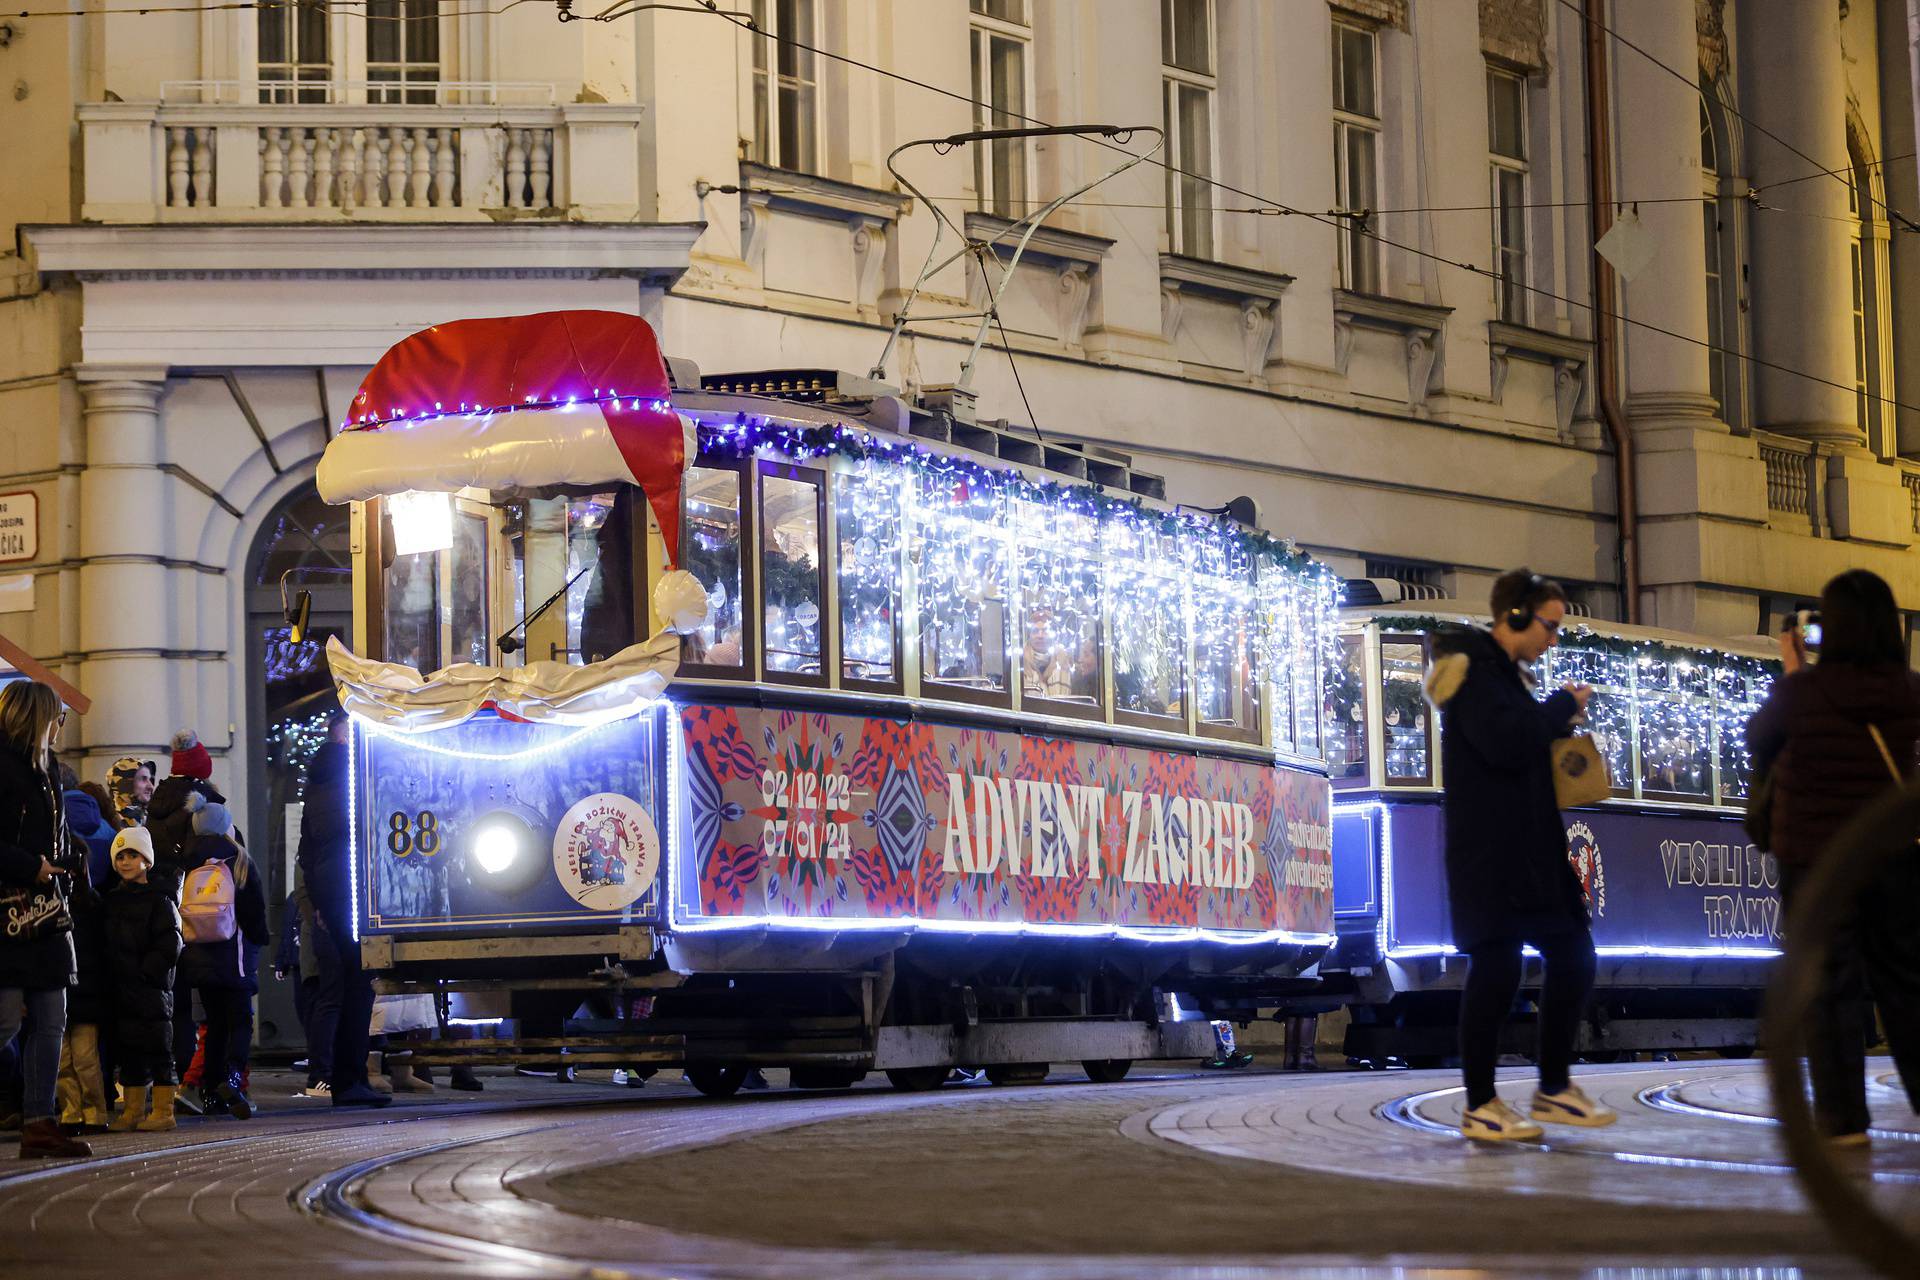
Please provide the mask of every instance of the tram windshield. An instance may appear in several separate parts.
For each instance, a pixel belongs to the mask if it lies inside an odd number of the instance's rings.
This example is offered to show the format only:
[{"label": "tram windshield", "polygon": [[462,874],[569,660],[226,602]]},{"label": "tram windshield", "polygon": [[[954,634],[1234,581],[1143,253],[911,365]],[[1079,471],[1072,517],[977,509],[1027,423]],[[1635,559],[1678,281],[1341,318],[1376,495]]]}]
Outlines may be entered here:
[{"label": "tram windshield", "polygon": [[[1693,637],[1570,619],[1561,642],[1540,661],[1534,673],[1541,695],[1570,681],[1594,687],[1582,728],[1608,763],[1616,799],[1710,807],[1738,805],[1752,785],[1752,763],[1743,738],[1746,723],[1764,699],[1778,668],[1761,649],[1715,644]],[[1434,628],[1474,621],[1469,615],[1412,616],[1376,609],[1348,611],[1338,645],[1339,658],[1328,682],[1329,772],[1336,787],[1432,788],[1442,784],[1436,760],[1437,724],[1421,688]]]}]

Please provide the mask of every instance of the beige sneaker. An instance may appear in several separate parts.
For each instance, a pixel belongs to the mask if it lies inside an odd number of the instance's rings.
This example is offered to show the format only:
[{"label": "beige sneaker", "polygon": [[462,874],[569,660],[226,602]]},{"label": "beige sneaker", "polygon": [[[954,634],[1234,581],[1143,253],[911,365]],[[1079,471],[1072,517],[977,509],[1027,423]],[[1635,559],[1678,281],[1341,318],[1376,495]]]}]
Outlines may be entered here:
[{"label": "beige sneaker", "polygon": [[1619,1118],[1616,1112],[1588,1096],[1577,1085],[1569,1084],[1565,1089],[1552,1093],[1536,1090],[1530,1110],[1533,1118],[1545,1122],[1588,1127],[1602,1127],[1613,1123]]},{"label": "beige sneaker", "polygon": [[1466,1138],[1481,1141],[1532,1141],[1541,1138],[1544,1132],[1541,1127],[1524,1117],[1505,1101],[1497,1098],[1490,1102],[1463,1112],[1460,1128],[1461,1135]]}]

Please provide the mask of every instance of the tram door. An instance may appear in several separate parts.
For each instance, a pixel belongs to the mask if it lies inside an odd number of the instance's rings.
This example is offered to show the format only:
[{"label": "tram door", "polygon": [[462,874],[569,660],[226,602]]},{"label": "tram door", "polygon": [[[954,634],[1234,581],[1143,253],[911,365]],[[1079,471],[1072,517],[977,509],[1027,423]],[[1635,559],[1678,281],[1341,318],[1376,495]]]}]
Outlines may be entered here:
[{"label": "tram door", "polygon": [[[337,706],[324,654],[327,640],[334,635],[351,644],[351,589],[348,508],[327,506],[309,485],[288,498],[266,522],[252,552],[247,605],[248,680],[243,741],[250,758],[247,838],[251,855],[265,879],[272,942],[261,953],[256,1037],[262,1049],[303,1049],[304,1037],[294,1003],[296,973],[283,983],[273,977],[274,958],[292,882],[307,765],[324,738],[327,717]],[[310,626],[302,642],[293,643],[281,610],[282,574],[289,598],[297,589],[311,592]]]}]

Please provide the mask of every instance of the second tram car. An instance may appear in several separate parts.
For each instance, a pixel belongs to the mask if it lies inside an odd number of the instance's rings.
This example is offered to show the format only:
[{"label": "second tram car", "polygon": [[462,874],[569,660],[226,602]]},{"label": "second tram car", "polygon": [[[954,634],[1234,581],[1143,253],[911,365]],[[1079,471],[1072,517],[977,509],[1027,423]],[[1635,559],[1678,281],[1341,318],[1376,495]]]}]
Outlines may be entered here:
[{"label": "second tram car", "polygon": [[495,1039],[439,1047],[467,1060],[684,1066],[703,1091],[730,1093],[752,1065],[788,1065],[797,1084],[840,1085],[880,1068],[900,1087],[931,1087],[962,1064],[1008,1080],[1076,1059],[1098,1078],[1119,1078],[1133,1059],[1210,1053],[1205,1015],[1244,1018],[1302,991],[1335,937],[1330,801],[1321,734],[1323,664],[1332,651],[1337,579],[1283,542],[1223,516],[1171,506],[1126,460],[908,405],[881,387],[808,372],[706,378],[663,361],[646,323],[627,315],[579,312],[444,324],[400,343],[370,375],[320,469],[322,494],[353,505],[357,650],[329,655],[353,725],[356,898],[362,955],[389,991],[429,992],[503,1021]]},{"label": "second tram car", "polygon": [[[1779,669],[1764,648],[1570,617],[1561,641],[1539,665],[1542,690],[1575,680],[1595,686],[1585,726],[1610,767],[1614,798],[1564,814],[1572,859],[1586,894],[1599,961],[1598,984],[1581,1051],[1597,1059],[1628,1052],[1715,1048],[1739,1055],[1752,1048],[1763,987],[1782,943],[1777,863],[1748,842],[1740,820],[1753,769],[1741,735]],[[1436,628],[1485,622],[1448,602],[1346,609],[1327,685],[1327,758],[1334,795],[1334,882],[1339,944],[1321,968],[1353,1004],[1347,1054],[1363,1061],[1433,1064],[1455,1053],[1457,1002],[1467,962],[1451,945],[1445,895],[1438,725],[1422,689],[1431,638]],[[1530,1027],[1512,1027],[1512,1052],[1530,1052]],[[1526,982],[1537,985],[1539,970],[1530,960]]]}]

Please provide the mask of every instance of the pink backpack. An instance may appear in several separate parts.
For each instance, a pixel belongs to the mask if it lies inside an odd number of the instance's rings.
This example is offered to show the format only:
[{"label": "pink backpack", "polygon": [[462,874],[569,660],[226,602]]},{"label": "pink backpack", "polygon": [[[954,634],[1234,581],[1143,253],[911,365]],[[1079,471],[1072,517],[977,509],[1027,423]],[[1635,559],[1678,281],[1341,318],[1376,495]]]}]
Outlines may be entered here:
[{"label": "pink backpack", "polygon": [[215,859],[190,870],[183,881],[180,911],[182,940],[190,944],[222,942],[234,938],[236,931],[235,897],[236,889],[233,871],[227,862]]}]

